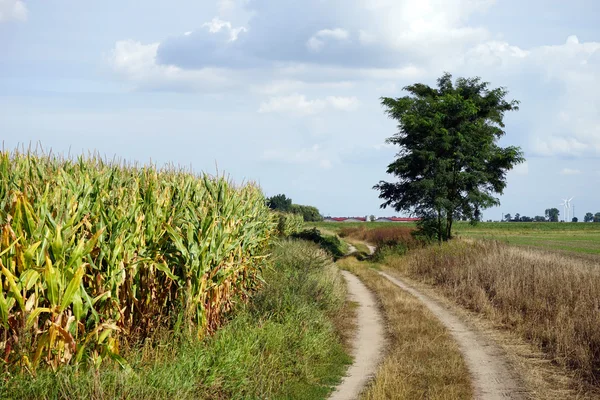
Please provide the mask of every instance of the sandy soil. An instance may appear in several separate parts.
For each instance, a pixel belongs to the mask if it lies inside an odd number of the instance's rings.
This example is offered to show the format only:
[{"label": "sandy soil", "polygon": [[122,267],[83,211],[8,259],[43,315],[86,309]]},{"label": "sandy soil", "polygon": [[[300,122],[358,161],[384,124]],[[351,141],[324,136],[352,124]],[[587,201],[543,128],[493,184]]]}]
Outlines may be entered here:
[{"label": "sandy soil", "polygon": [[341,271],[347,283],[350,300],[358,303],[357,316],[357,323],[358,329],[352,343],[354,362],[350,367],[346,376],[331,396],[330,400],[348,400],[357,399],[359,395],[367,383],[375,374],[378,364],[382,357],[385,341],[383,321],[374,296],[356,276],[346,271]]}]

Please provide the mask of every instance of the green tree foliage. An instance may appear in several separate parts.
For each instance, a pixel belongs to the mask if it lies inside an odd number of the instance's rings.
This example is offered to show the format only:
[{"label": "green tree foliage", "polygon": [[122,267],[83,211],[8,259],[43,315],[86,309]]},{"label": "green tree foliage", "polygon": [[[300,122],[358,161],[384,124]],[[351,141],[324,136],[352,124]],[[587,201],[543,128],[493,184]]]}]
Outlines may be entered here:
[{"label": "green tree foliage", "polygon": [[546,219],[550,222],[558,222],[559,220],[559,215],[560,213],[558,209],[556,208],[549,208],[551,209],[546,209],[545,212]]},{"label": "green tree foliage", "polygon": [[293,204],[290,209],[290,212],[297,214],[302,215],[305,222],[319,222],[323,220],[323,218],[317,208],[312,206],[309,206]]},{"label": "green tree foliage", "polygon": [[545,222],[547,221],[545,217],[543,216],[535,216],[534,219],[535,222]]},{"label": "green tree foliage", "polygon": [[440,241],[450,239],[453,220],[465,217],[474,223],[480,219],[482,210],[500,204],[494,194],[501,194],[506,186],[506,172],[515,165],[525,160],[519,147],[499,147],[496,141],[505,134],[503,119],[506,112],[518,109],[518,101],[505,101],[507,91],[503,88],[490,89],[488,83],[476,78],[460,78],[453,84],[451,75],[447,73],[437,80],[437,89],[420,83],[403,88],[410,94],[400,98],[381,98],[382,103],[388,116],[398,121],[398,133],[387,139],[388,143],[398,145],[400,149],[396,159],[388,166],[387,172],[398,178],[397,182],[381,182],[373,187],[380,192],[379,197],[385,200],[381,208],[392,207],[398,211],[408,211],[422,218],[421,228],[429,230],[428,235],[435,237]]},{"label": "green tree foliage", "polygon": [[594,220],[594,215],[590,212],[589,212],[585,214],[584,218],[584,222],[593,222]]},{"label": "green tree foliage", "polygon": [[288,198],[283,194],[279,194],[266,199],[267,206],[271,209],[282,212],[290,212],[292,205],[292,199]]},{"label": "green tree foliage", "polygon": [[504,216],[504,220],[507,222],[509,222],[513,219],[512,218],[511,214],[507,214]]},{"label": "green tree foliage", "polygon": [[573,217],[571,222],[578,222],[578,218],[577,217]]},{"label": "green tree foliage", "polygon": [[597,212],[594,216],[593,222],[600,223],[600,212]]}]

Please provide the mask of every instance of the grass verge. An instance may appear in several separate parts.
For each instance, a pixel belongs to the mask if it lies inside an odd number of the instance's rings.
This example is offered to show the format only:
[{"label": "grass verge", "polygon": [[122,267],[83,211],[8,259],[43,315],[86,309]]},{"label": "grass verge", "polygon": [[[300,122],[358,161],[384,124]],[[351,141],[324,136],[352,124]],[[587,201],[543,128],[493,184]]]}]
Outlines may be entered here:
[{"label": "grass verge", "polygon": [[0,382],[0,398],[7,399],[261,399],[324,399],[340,379],[351,360],[347,354],[336,330],[335,318],[345,307],[345,287],[337,269],[331,262],[330,257],[315,245],[301,241],[283,241],[276,245],[273,254],[274,266],[265,273],[266,286],[253,299],[250,305],[239,308],[230,321],[213,336],[200,343],[184,334],[165,333],[137,348],[129,350],[128,358],[133,368],[129,373],[110,363],[103,363],[100,370],[77,370],[66,367],[56,371],[39,371],[36,378],[25,376],[4,377]]},{"label": "grass verge", "polygon": [[339,266],[357,275],[376,295],[381,305],[386,323],[389,339],[387,352],[374,380],[361,397],[370,400],[387,399],[469,399],[473,396],[468,370],[456,344],[443,326],[419,301],[379,275],[373,268],[373,264],[358,261],[351,256],[338,261]]}]

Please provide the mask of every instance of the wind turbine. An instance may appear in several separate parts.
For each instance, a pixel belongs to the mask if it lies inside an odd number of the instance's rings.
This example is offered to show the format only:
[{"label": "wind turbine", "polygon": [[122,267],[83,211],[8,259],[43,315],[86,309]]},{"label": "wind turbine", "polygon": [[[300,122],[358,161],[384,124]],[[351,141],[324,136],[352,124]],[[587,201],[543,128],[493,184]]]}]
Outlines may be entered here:
[{"label": "wind turbine", "polygon": [[[570,210],[571,212],[571,201],[575,198],[573,197],[572,197],[566,201],[567,205],[568,213],[569,214],[568,217],[572,216],[571,215]],[[567,222],[570,222],[570,218],[567,218]]]},{"label": "wind turbine", "polygon": [[572,197],[568,199],[563,199],[563,201],[560,205],[564,207],[564,222],[568,222],[570,221],[569,216],[570,218],[571,201],[575,198],[573,197]]},{"label": "wind turbine", "polygon": [[566,222],[567,222],[568,214],[568,208],[569,200],[567,199],[563,199],[563,202],[559,205],[564,207],[564,212],[563,221]]}]

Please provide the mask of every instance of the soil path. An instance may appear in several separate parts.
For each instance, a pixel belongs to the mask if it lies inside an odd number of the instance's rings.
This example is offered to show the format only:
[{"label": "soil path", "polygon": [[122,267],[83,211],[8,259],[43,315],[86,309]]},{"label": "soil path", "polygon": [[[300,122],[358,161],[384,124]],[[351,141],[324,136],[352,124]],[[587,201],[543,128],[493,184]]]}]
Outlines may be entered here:
[{"label": "soil path", "polygon": [[383,321],[374,296],[356,276],[346,271],[341,271],[347,283],[350,300],[358,303],[357,316],[357,332],[352,343],[354,362],[350,367],[347,374],[330,398],[332,400],[348,400],[357,399],[360,393],[369,380],[375,375],[378,364],[381,358],[385,342]]},{"label": "soil path", "polygon": [[475,399],[489,400],[502,399],[527,399],[526,393],[511,369],[500,348],[482,334],[471,328],[453,313],[425,294],[401,280],[383,272],[378,273],[420,300],[447,328],[459,346],[472,376]]}]

